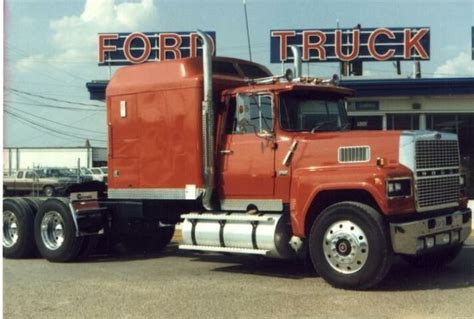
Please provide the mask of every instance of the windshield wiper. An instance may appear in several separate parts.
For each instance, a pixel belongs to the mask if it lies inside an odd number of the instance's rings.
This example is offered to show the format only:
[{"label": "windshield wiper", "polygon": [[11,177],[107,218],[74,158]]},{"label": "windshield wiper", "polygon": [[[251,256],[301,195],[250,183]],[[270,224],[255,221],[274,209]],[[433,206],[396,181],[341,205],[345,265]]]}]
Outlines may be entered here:
[{"label": "windshield wiper", "polygon": [[340,128],[341,132],[343,130],[349,129],[351,126],[349,122],[347,122],[341,126]]},{"label": "windshield wiper", "polygon": [[318,123],[311,129],[311,133],[313,133],[323,126],[326,125],[331,124],[335,122],[334,120],[331,121],[329,120],[325,121],[323,121]]}]

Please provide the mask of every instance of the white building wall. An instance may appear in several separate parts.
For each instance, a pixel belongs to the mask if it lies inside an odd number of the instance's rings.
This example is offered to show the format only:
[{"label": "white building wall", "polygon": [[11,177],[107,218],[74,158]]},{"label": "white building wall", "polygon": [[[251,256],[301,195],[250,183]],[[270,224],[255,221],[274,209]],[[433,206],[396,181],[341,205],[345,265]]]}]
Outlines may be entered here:
[{"label": "white building wall", "polygon": [[103,148],[8,148],[3,150],[3,165],[4,173],[8,173],[13,172],[19,169],[26,169],[36,167],[56,167],[77,168],[79,159],[81,167],[92,167],[93,161],[107,161],[107,151]]},{"label": "white building wall", "polygon": [[40,166],[41,167],[62,167],[73,168],[77,167],[79,158],[81,166],[88,166],[88,149],[20,149],[20,169],[31,168]]}]

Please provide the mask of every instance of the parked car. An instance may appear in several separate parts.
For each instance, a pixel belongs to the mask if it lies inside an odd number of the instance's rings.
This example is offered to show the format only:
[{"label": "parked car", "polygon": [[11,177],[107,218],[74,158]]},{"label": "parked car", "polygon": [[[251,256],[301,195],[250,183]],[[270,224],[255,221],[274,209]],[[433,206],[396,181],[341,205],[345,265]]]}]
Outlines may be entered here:
[{"label": "parked car", "polygon": [[63,176],[56,174],[57,172],[46,169],[39,170],[20,170],[13,176],[4,177],[3,186],[3,196],[12,195],[17,195],[34,193],[45,196],[61,195],[67,187],[77,182],[75,179],[69,176]]},{"label": "parked car", "polygon": [[71,169],[69,170],[72,175],[77,178],[79,174],[79,181],[81,182],[85,182],[92,181],[94,180],[92,172],[87,168],[83,167],[82,167],[79,172],[78,169]]},{"label": "parked car", "polygon": [[93,179],[94,180],[102,182],[104,182],[104,177],[108,175],[104,173],[100,168],[96,167],[97,168],[90,168],[89,170],[91,171]]},{"label": "parked car", "polygon": [[99,167],[97,168],[101,170],[103,176],[103,180],[102,180],[106,185],[108,182],[108,167],[104,167],[106,166],[102,167]]}]

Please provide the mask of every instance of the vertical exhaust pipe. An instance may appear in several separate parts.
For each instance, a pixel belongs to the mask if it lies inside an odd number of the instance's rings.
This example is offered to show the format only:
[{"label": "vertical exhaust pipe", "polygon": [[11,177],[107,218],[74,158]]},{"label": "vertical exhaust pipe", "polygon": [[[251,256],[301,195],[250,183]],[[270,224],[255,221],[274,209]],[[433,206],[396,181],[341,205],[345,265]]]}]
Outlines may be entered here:
[{"label": "vertical exhaust pipe", "polygon": [[302,67],[301,54],[299,48],[295,45],[291,45],[290,47],[292,51],[293,55],[294,68],[295,76],[293,77],[297,78],[301,78],[302,76]]},{"label": "vertical exhaust pipe", "polygon": [[212,78],[212,40],[207,34],[200,30],[196,32],[203,42],[203,86],[202,119],[202,131],[203,153],[203,174],[205,186],[205,191],[202,198],[203,207],[208,210],[213,210],[212,197],[214,186],[214,121],[213,97]]}]

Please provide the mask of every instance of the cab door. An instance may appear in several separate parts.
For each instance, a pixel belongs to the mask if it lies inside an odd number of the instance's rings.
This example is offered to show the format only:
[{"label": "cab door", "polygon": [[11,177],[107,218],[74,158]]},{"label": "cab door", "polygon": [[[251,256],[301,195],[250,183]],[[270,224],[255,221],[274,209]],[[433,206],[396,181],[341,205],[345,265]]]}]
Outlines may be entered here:
[{"label": "cab door", "polygon": [[223,143],[219,151],[220,161],[220,189],[221,197],[225,199],[234,198],[247,199],[270,198],[274,195],[274,166],[275,154],[273,138],[273,106],[271,94],[239,94],[228,102],[228,111]]}]

